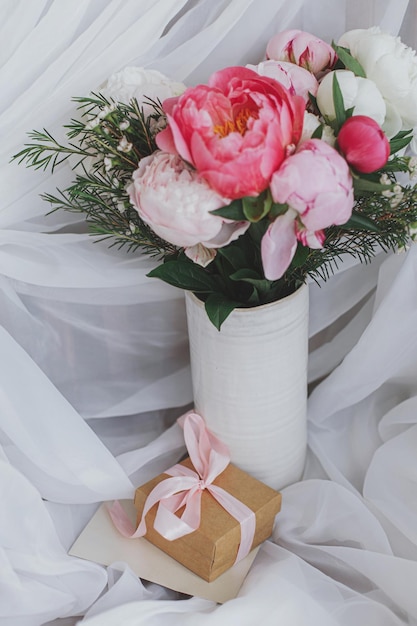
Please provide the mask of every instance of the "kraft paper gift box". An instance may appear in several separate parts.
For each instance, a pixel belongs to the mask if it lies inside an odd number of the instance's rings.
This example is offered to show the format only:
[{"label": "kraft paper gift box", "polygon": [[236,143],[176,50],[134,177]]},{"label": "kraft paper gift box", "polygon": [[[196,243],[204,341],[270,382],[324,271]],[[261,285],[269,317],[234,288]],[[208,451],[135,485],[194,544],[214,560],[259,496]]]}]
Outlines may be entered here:
[{"label": "kraft paper gift box", "polygon": [[[211,582],[235,564],[241,537],[240,523],[230,515],[208,491],[204,489],[201,500],[201,519],[199,528],[188,535],[172,540],[166,539],[153,528],[158,504],[154,505],[145,517],[147,530],[145,538],[159,548],[206,581]],[[246,505],[256,514],[256,528],[251,550],[267,539],[271,535],[275,518],[281,507],[281,494],[230,463],[226,468],[213,482]],[[146,499],[155,486],[169,476],[165,474],[161,474],[136,490],[134,503],[138,513],[138,524],[141,519]],[[188,457],[181,464],[194,470],[191,461]]]}]

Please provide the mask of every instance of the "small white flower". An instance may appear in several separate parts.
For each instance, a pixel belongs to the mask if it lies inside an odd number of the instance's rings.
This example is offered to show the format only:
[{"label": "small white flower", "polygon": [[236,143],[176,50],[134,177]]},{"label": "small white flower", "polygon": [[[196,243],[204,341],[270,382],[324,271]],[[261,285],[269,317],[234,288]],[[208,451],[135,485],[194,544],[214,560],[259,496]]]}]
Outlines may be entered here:
[{"label": "small white flower", "polygon": [[[381,192],[383,196],[390,199],[390,206],[393,208],[397,207],[402,201],[404,196],[403,190],[400,184],[396,184],[391,186],[392,187]],[[380,178],[380,183],[384,185],[388,185],[392,184],[387,174],[383,174]]]},{"label": "small white flower", "polygon": [[411,156],[408,162],[408,170],[410,178],[411,179],[417,177],[417,156],[413,156],[412,158]]},{"label": "small white flower", "polygon": [[127,153],[131,151],[133,147],[132,143],[128,142],[125,136],[123,136],[118,145],[117,150],[121,152]]},{"label": "small white flower", "polygon": [[129,228],[131,233],[134,234],[135,234],[135,233],[137,229],[136,225],[131,221],[130,223],[129,221]]},{"label": "small white flower", "polygon": [[107,174],[112,168],[112,159],[109,157],[105,157],[103,161],[104,165],[104,168]]},{"label": "small white flower", "polygon": [[[85,125],[86,130],[92,130],[101,124],[102,120],[106,117],[116,109],[116,104],[109,104],[104,107],[101,110],[96,116]],[[105,127],[103,132],[109,132]]]},{"label": "small white flower", "polygon": [[101,119],[97,116],[91,120],[85,125],[85,129],[88,130],[92,130],[101,124]]},{"label": "small white flower", "polygon": [[119,201],[116,203],[116,207],[120,214],[121,214],[125,213],[126,209],[125,203],[121,201]]},{"label": "small white flower", "polygon": [[[103,107],[96,117],[89,121],[85,126],[86,130],[91,130],[99,126],[104,118],[116,109],[116,104],[111,104]],[[105,127],[104,130],[105,132],[109,132]]]},{"label": "small white flower", "polygon": [[130,124],[129,120],[125,120],[119,124],[119,129],[123,131],[129,128]]},{"label": "small white flower", "polygon": [[103,107],[103,108],[98,115],[101,119],[103,119],[116,109],[116,105],[113,103]]},{"label": "small white flower", "polygon": [[401,203],[404,197],[404,194],[400,185],[395,185],[393,191],[393,196],[390,202],[391,207],[395,208],[396,207]]}]

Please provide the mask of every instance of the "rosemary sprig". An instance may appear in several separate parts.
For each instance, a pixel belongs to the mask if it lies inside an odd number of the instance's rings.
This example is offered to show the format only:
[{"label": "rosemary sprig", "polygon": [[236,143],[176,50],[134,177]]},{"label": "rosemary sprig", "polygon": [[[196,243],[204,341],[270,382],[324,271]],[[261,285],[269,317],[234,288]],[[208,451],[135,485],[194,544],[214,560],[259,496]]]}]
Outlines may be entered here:
[{"label": "rosemary sprig", "polygon": [[72,155],[77,155],[83,159],[91,155],[86,150],[70,142],[66,145],[61,144],[45,129],[42,131],[34,131],[27,133],[32,142],[25,144],[25,148],[12,157],[20,163],[25,162],[27,166],[45,170],[50,166],[52,173],[55,168]]},{"label": "rosemary sprig", "polygon": [[128,104],[111,101],[100,94],[93,94],[88,97],[74,98],[80,115],[80,119],[73,119],[65,126],[68,143],[59,143],[47,130],[28,133],[31,140],[13,159],[30,167],[53,170],[70,157],[75,157],[71,165],[75,175],[73,183],[65,189],[58,189],[56,194],[42,194],[42,198],[51,204],[51,212],[62,210],[84,214],[92,234],[101,236],[98,240],[111,239],[111,246],[126,247],[130,250],[140,249],[147,254],[163,258],[177,253],[176,247],[158,237],[148,225],[141,220],[137,212],[131,205],[126,189],[140,159],[153,153],[156,149],[154,134],[165,122],[160,102],[148,100],[153,112],[147,116],[135,99]]}]

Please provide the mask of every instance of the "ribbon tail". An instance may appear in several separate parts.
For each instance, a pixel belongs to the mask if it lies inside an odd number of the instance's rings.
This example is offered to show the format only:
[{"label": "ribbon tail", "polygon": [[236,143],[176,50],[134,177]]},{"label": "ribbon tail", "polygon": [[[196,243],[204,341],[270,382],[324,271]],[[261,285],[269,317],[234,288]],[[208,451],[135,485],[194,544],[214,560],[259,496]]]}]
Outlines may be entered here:
[{"label": "ribbon tail", "polygon": [[114,525],[120,533],[123,536],[127,538],[135,538],[135,529],[125,511],[119,501],[115,501],[111,506],[107,505],[106,507]]}]

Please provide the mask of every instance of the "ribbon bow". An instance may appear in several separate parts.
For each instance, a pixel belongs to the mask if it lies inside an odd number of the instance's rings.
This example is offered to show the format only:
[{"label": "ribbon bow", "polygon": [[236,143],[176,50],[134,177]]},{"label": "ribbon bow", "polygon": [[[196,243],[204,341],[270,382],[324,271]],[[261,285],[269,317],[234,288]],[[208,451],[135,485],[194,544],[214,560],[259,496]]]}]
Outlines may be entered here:
[{"label": "ribbon bow", "polygon": [[[201,497],[204,490],[208,490],[224,509],[241,524],[241,539],[236,562],[245,557],[250,552],[255,532],[256,520],[254,512],[239,500],[213,482],[224,470],[230,462],[230,457],[228,447],[206,428],[203,418],[195,412],[189,412],[177,420],[184,429],[184,438],[189,455],[196,472],[178,463],[163,473],[171,476],[155,486],[146,499],[141,520],[134,532],[120,504],[115,502],[109,512],[115,525],[124,536],[132,538],[140,537],[146,534],[146,514],[158,502],[158,507],[153,528],[167,540],[173,540],[199,529],[201,516]],[[180,517],[175,514],[181,507],[185,507]]]}]

